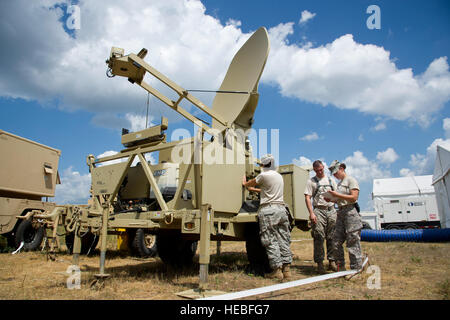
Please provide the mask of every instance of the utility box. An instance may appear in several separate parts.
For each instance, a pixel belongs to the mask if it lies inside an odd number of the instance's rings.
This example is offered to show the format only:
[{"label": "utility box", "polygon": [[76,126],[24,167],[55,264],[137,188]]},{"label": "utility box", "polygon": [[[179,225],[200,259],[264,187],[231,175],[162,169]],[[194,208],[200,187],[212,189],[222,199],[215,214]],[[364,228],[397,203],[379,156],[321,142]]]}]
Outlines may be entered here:
[{"label": "utility box", "polygon": [[1,152],[0,161],[0,195],[10,194],[13,193],[28,197],[40,198],[41,197],[53,197],[55,193],[55,189],[58,179],[58,164],[61,151],[38,143],[1,130],[0,131],[0,148]]},{"label": "utility box", "polygon": [[293,164],[279,166],[278,171],[282,175],[284,182],[284,196],[283,194],[284,201],[288,206],[291,213],[294,217],[296,224],[301,230],[308,230],[309,213],[306,206],[304,192],[309,176],[309,171]]},{"label": "utility box", "polygon": [[363,229],[364,229],[380,230],[379,217],[377,212],[367,212],[361,211],[360,213],[362,220],[363,225]]}]

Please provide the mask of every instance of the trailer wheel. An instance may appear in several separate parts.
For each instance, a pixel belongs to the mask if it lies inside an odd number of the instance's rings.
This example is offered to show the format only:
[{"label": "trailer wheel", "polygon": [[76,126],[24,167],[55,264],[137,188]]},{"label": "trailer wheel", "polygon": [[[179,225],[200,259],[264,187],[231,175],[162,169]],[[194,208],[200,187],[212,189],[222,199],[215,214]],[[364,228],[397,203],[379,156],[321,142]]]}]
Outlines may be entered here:
[{"label": "trailer wheel", "polygon": [[363,228],[364,229],[372,230],[370,229],[372,229],[369,223],[365,221],[362,222]]},{"label": "trailer wheel", "polygon": [[266,249],[262,246],[259,233],[259,224],[255,223],[250,223],[246,225],[245,234],[246,247],[247,257],[249,261],[249,272],[254,273],[257,275],[263,275],[271,271],[267,254]]},{"label": "trailer wheel", "polygon": [[161,233],[156,238],[156,246],[158,254],[161,259],[164,263],[176,268],[181,268],[186,267],[192,265],[193,261],[197,248],[198,241],[190,240],[186,240],[182,238],[180,233]]},{"label": "trailer wheel", "polygon": [[[99,241],[100,236],[97,236],[90,232],[89,231],[86,235],[81,238],[81,250],[80,254],[87,254],[93,252],[93,251],[96,247]],[[70,254],[73,254],[74,244],[74,240],[75,236],[74,233],[70,233],[65,235],[65,242],[68,250]]]},{"label": "trailer wheel", "polygon": [[15,244],[17,249],[21,242],[24,241],[24,250],[28,250],[30,251],[37,250],[42,242],[45,233],[44,226],[36,229],[32,226],[31,220],[23,220],[19,225],[15,234]]},{"label": "trailer wheel", "polygon": [[141,257],[153,257],[157,255],[156,235],[149,234],[144,232],[144,229],[138,228],[134,235],[133,241],[131,242],[131,246],[133,253]]}]

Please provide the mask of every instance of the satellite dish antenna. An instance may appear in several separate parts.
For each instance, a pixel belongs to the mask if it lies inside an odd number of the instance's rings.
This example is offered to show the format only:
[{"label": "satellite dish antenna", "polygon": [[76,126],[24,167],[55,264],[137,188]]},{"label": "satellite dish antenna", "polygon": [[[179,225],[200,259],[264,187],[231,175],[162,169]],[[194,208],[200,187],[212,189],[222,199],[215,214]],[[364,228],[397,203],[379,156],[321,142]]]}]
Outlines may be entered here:
[{"label": "satellite dish antenna", "polygon": [[[107,76],[112,77],[116,75],[126,77],[132,83],[136,83],[167,105],[210,134],[214,135],[209,125],[180,106],[181,101],[186,99],[202,111],[212,118],[212,128],[221,132],[228,128],[242,129],[246,130],[251,128],[253,121],[253,117],[258,101],[258,83],[263,71],[269,52],[269,42],[267,30],[262,26],[248,39],[235,55],[228,69],[224,79],[213,101],[211,109],[188,92],[197,90],[186,90],[155,69],[143,60],[148,50],[144,48],[137,54],[124,55],[124,49],[112,47],[109,59],[105,61],[108,66]],[[175,102],[144,81],[146,71],[177,93],[179,97]]]},{"label": "satellite dish antenna", "polygon": [[[223,117],[229,124],[233,123],[238,127],[245,129],[251,128],[253,121],[253,117],[258,101],[258,84],[268,57],[270,46],[267,30],[262,26],[250,37],[234,56],[219,90],[224,92],[218,92],[213,101],[212,110]],[[221,131],[226,127],[213,118],[212,127]],[[224,93],[228,91],[231,92],[247,92],[243,94],[234,94]]]}]

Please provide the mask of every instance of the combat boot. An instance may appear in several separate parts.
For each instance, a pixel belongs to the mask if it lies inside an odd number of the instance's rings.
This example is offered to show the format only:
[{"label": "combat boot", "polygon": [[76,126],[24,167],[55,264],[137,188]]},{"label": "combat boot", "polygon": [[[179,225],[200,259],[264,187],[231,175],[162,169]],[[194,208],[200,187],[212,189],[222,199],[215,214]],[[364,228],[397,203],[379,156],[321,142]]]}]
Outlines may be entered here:
[{"label": "combat boot", "polygon": [[265,278],[272,279],[284,280],[283,279],[283,274],[280,267],[276,268],[272,271],[272,272],[265,275]]},{"label": "combat boot", "polygon": [[345,263],[339,263],[338,262],[337,267],[338,270],[336,270],[340,272],[342,271],[346,271]]},{"label": "combat boot", "polygon": [[291,278],[290,265],[291,264],[283,264],[282,268],[283,278],[287,280]]},{"label": "combat boot", "polygon": [[317,272],[320,274],[325,274],[326,272],[324,267],[323,262],[318,262],[317,265]]},{"label": "combat boot", "polygon": [[334,260],[330,260],[329,263],[328,271],[329,270],[331,270],[335,272],[338,270],[336,263]]}]

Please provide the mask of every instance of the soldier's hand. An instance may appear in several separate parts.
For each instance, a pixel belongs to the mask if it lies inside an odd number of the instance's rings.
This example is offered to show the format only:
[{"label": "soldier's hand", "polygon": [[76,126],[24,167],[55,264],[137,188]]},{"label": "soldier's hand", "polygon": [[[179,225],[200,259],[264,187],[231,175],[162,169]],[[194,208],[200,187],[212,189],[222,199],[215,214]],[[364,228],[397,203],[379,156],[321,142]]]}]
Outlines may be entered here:
[{"label": "soldier's hand", "polygon": [[311,213],[310,215],[310,219],[312,223],[316,224],[317,222],[317,218],[314,213]]}]

